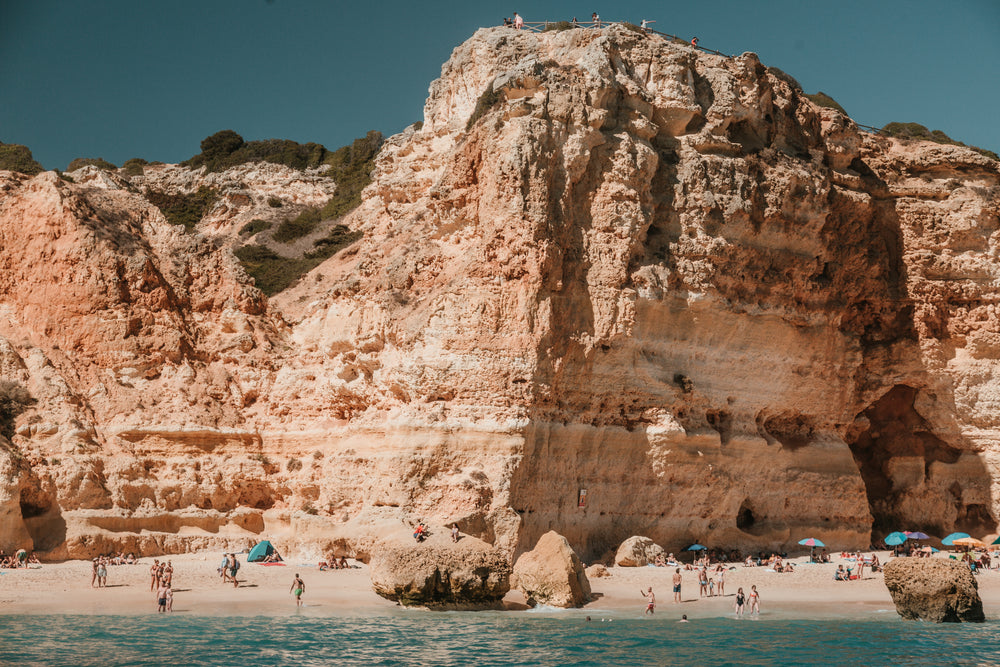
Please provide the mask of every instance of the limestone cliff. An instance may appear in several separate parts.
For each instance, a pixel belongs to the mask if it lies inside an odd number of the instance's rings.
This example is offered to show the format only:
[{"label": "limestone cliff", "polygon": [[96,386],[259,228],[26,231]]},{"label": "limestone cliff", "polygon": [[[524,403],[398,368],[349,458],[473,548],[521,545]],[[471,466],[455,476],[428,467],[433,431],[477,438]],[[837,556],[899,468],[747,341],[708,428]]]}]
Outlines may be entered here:
[{"label": "limestone cliff", "polygon": [[[814,105],[752,55],[714,57],[618,26],[540,34],[482,29],[456,50],[431,87],[422,123],[385,142],[363,204],[344,221],[365,235],[268,303],[251,285],[220,237],[238,227],[229,210],[207,216],[192,235],[169,225],[135,188],[4,175],[0,208],[1,377],[23,383],[37,402],[19,416],[0,492],[1,527],[55,554],[84,555],[116,545],[166,551],[267,538],[303,551],[333,546],[365,557],[374,542],[408,521],[449,522],[514,554],[556,529],[587,559],[604,554],[629,535],[647,535],[672,550],[692,541],[735,547],[783,547],[809,534],[841,547],[863,546],[888,529],[993,531],[1000,511],[998,241],[1000,166],[966,148],[897,141],[862,133],[846,116]],[[240,178],[254,207],[274,181],[248,174]],[[188,179],[177,167],[153,177]]]}]

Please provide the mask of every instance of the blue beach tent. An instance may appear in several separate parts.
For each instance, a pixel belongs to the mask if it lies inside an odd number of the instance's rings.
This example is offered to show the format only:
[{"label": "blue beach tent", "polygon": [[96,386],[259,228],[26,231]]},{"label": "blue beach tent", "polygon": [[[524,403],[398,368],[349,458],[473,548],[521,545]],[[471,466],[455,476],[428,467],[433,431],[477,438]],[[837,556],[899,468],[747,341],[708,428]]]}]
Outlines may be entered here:
[{"label": "blue beach tent", "polygon": [[249,553],[247,558],[247,562],[259,562],[264,560],[268,556],[272,554],[275,550],[269,541],[265,540],[258,543]]}]

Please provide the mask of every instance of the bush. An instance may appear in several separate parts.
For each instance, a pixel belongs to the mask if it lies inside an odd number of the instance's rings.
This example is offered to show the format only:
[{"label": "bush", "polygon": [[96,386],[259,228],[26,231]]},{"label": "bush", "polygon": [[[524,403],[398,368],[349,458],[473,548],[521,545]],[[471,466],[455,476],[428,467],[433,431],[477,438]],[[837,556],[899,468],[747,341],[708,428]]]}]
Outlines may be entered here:
[{"label": "bush", "polygon": [[917,140],[930,141],[941,144],[952,145],[967,147],[993,160],[1000,161],[1000,157],[994,152],[974,146],[969,146],[961,142],[952,139],[942,131],[938,130],[931,131],[923,125],[916,123],[891,122],[884,126],[878,133],[888,136],[905,140]]},{"label": "bush", "polygon": [[371,174],[374,168],[375,159],[384,141],[383,135],[376,131],[369,131],[365,137],[356,139],[349,146],[345,146],[328,155],[324,162],[330,167],[324,174],[336,181],[337,187],[333,196],[325,205],[321,211],[321,218],[326,219],[340,218],[361,204],[361,191],[371,183]]},{"label": "bush", "polygon": [[767,67],[767,71],[776,78],[786,83],[794,90],[802,91],[802,87],[795,78],[776,67]]},{"label": "bush", "polygon": [[494,90],[493,82],[491,81],[479,98],[475,108],[467,123],[466,131],[470,131],[477,121],[492,109],[502,98],[502,92]]},{"label": "bush", "polygon": [[804,96],[818,106],[835,109],[844,115],[849,116],[845,109],[831,97],[820,90],[817,94],[807,94]]},{"label": "bush", "polygon": [[238,233],[242,236],[251,236],[271,228],[272,223],[261,219],[254,219],[242,227]]},{"label": "bush", "polygon": [[322,144],[312,143],[300,144],[290,140],[273,139],[245,142],[243,138],[232,130],[224,130],[206,138],[201,143],[202,152],[180,164],[194,168],[205,166],[208,172],[219,172],[238,165],[250,162],[267,162],[285,165],[299,170],[320,167],[329,153]]},{"label": "bush", "polygon": [[216,200],[218,195],[213,189],[203,186],[196,192],[191,194],[171,194],[150,190],[146,193],[146,197],[154,206],[158,207],[171,224],[182,225],[190,230],[195,228],[198,223]]},{"label": "bush", "polygon": [[362,237],[362,233],[358,231],[352,231],[347,227],[343,225],[335,225],[326,236],[318,240],[314,244],[314,250],[304,255],[310,259],[325,259],[331,256],[341,249],[353,243]]},{"label": "bush", "polygon": [[352,232],[342,225],[338,225],[333,228],[328,236],[316,242],[315,249],[302,258],[291,258],[283,256],[262,245],[246,245],[236,249],[234,253],[250,276],[254,278],[256,286],[269,297],[281,292],[333,254],[361,238],[361,232]]},{"label": "bush", "polygon": [[67,168],[67,171],[74,171],[86,166],[94,166],[100,169],[108,171],[117,170],[117,166],[101,158],[77,158],[70,162]]},{"label": "bush", "polygon": [[144,172],[144,167],[149,164],[147,161],[141,158],[133,158],[128,160],[122,165],[122,169],[127,177],[141,176]]},{"label": "bush", "polygon": [[571,29],[575,27],[571,22],[567,21],[560,21],[553,23],[547,23],[543,31],[544,32],[563,31]]},{"label": "bush", "polygon": [[16,418],[30,406],[37,402],[30,395],[25,387],[17,382],[6,380],[0,380],[0,434],[9,440],[14,437]]},{"label": "bush", "polygon": [[316,229],[322,219],[321,212],[319,208],[311,208],[305,210],[295,218],[283,221],[276,230],[273,236],[274,240],[283,243],[288,243],[302,237],[307,235]]},{"label": "bush", "polygon": [[44,171],[44,167],[34,160],[31,151],[24,145],[0,143],[0,169],[13,171],[29,175],[35,175]]}]

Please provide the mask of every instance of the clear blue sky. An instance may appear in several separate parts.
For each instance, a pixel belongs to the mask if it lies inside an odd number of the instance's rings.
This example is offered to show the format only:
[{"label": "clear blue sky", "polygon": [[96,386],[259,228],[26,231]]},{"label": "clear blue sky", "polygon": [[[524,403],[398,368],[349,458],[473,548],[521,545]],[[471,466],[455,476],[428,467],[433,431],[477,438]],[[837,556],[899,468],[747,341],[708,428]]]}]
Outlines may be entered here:
[{"label": "clear blue sky", "polygon": [[227,127],[250,139],[279,138],[320,142],[333,149],[374,128],[391,135],[420,118],[428,87],[453,49],[481,26],[495,25],[516,10],[529,21],[586,18],[595,10],[606,20],[656,19],[655,28],[687,37],[698,35],[703,46],[729,53],[757,52],[765,64],[781,68],[798,79],[807,92],[824,91],[839,101],[858,122],[879,126],[891,121],[916,121],[965,142],[1000,152],[1000,3],[996,0],[830,0],[674,2],[530,2],[520,3],[279,0],[0,0],[0,142],[27,144],[46,168],[63,168],[75,157],[102,157],[118,164],[131,157],[176,162],[199,152],[200,139]]}]

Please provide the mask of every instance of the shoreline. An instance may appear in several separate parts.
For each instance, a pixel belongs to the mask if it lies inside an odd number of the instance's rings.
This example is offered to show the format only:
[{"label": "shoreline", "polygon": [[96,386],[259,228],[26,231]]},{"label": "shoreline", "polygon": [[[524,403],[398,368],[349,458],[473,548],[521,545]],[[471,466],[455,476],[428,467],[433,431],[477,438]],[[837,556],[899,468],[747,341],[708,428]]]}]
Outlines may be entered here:
[{"label": "shoreline", "polygon": [[[519,592],[512,590],[504,599],[504,609],[472,613],[526,614],[533,616],[597,617],[602,614],[616,618],[641,617],[646,603],[640,592],[652,585],[657,601],[655,617],[714,618],[732,616],[736,589],[756,584],[761,596],[761,620],[796,618],[820,619],[899,618],[880,573],[867,573],[863,580],[845,582],[833,581],[833,570],[845,561],[836,556],[831,564],[810,564],[804,556],[790,561],[797,567],[794,573],[776,573],[763,567],[726,566],[725,596],[699,597],[696,572],[682,570],[682,603],[672,603],[671,580],[674,567],[607,568],[610,576],[590,579],[594,599],[580,609],[528,608]],[[403,608],[378,596],[372,590],[367,566],[352,560],[353,569],[319,571],[315,565],[292,560],[279,567],[242,562],[238,588],[222,583],[216,571],[221,554],[212,551],[166,557],[174,564],[174,613],[201,616],[392,616],[435,611]],[[108,567],[108,587],[91,588],[91,562],[83,560],[44,564],[38,569],[0,570],[0,615],[133,615],[157,614],[153,591],[149,591],[151,558],[144,558],[137,564]],[[1000,569],[982,572],[977,579],[988,621],[1000,619]],[[296,572],[305,582],[304,607],[298,610],[289,589]]]}]

